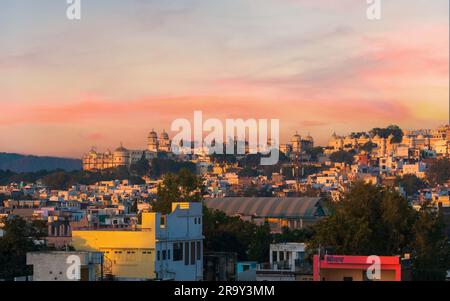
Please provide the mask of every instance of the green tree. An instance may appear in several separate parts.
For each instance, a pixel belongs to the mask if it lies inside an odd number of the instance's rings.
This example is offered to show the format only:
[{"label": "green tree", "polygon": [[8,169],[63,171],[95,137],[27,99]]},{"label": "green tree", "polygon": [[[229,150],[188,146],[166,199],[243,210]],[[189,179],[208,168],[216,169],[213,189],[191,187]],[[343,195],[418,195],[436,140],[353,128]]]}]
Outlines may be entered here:
[{"label": "green tree", "polygon": [[338,151],[336,152],[335,152],[330,155],[330,160],[333,162],[344,163],[348,164],[352,164],[354,160],[353,156],[355,155],[351,152],[343,151]]},{"label": "green tree", "polygon": [[156,201],[153,206],[153,210],[156,212],[160,212],[164,214],[170,213],[171,211],[172,202],[198,202],[202,200],[203,185],[201,177],[199,177],[192,173],[187,169],[182,168],[178,174],[169,173],[164,176],[162,184],[158,184],[158,188]]},{"label": "green tree", "polygon": [[418,214],[417,220],[414,226],[415,238],[413,245],[413,252],[414,256],[413,265],[413,279],[421,281],[434,281],[445,280],[447,271],[450,266],[450,250],[448,240],[444,232],[445,226],[441,214],[428,204],[424,204]]},{"label": "green tree", "polygon": [[154,158],[151,163],[151,176],[154,178],[159,178],[164,175],[170,173],[178,173],[183,169],[188,169],[191,173],[195,173],[196,169],[196,165],[191,162],[180,162],[173,160],[165,158]]},{"label": "green tree", "polygon": [[306,148],[306,153],[310,155],[312,161],[317,161],[319,156],[319,155],[323,154],[324,150],[324,148],[319,146],[318,147],[314,147]]},{"label": "green tree", "polygon": [[431,164],[426,172],[426,176],[430,184],[434,185],[443,184],[449,181],[450,179],[450,159],[448,158],[440,158],[442,159],[438,159],[431,163]]},{"label": "green tree", "polygon": [[205,206],[203,210],[203,233],[206,237],[205,242],[205,252],[235,252],[240,260],[254,260],[260,262],[266,262],[269,255],[269,249],[271,241],[270,227],[266,224],[259,226],[251,222],[245,221],[236,216],[227,216],[224,212],[210,209]]},{"label": "green tree", "polygon": [[310,243],[310,248],[315,248],[320,245],[325,247],[335,254],[358,255],[380,255],[393,256],[408,253],[412,254],[413,270],[414,279],[421,280],[445,280],[445,271],[450,268],[448,241],[442,219],[436,211],[430,206],[425,206],[418,212],[411,207],[406,200],[393,190],[359,182],[353,185],[334,206],[333,215],[317,223],[314,227],[315,233]]},{"label": "green tree", "polygon": [[324,220],[317,223],[315,227],[316,234],[313,239],[313,245],[318,246],[319,244],[330,248],[337,254],[356,255],[393,255],[400,254],[408,249],[408,244],[413,237],[412,226],[414,221],[415,211],[409,206],[408,202],[395,192],[386,189],[361,182],[356,182],[340,201],[334,204],[333,215]]},{"label": "green tree", "polygon": [[142,155],[142,158],[130,166],[130,172],[140,177],[146,176],[150,174],[150,164],[148,160],[146,159],[144,155]]},{"label": "green tree", "polygon": [[304,242],[310,241],[312,238],[314,233],[314,229],[309,227],[307,228],[300,229],[296,229],[292,230],[287,227],[282,228],[282,232],[274,235],[274,240],[276,243],[297,242],[299,243]]},{"label": "green tree", "polygon": [[404,189],[407,196],[412,196],[417,193],[419,189],[422,189],[426,187],[426,184],[419,178],[416,175],[412,174],[406,174],[402,176],[404,177],[398,179],[398,184],[402,186]]},{"label": "green tree", "polygon": [[0,278],[10,280],[18,276],[25,276],[31,274],[31,270],[26,264],[26,252],[38,251],[43,248],[34,244],[34,240],[39,240],[46,236],[46,231],[45,222],[39,221],[28,222],[18,216],[14,216],[4,220],[4,228],[5,234],[0,240]]},{"label": "green tree", "polygon": [[75,184],[74,178],[70,176],[70,174],[64,171],[58,171],[44,177],[43,179],[43,183],[47,186],[51,188],[51,189],[62,190],[69,188],[70,186]]},{"label": "green tree", "polygon": [[391,135],[393,135],[393,137],[391,141],[393,143],[400,143],[402,140],[404,134],[400,127],[396,125],[391,125],[386,128],[375,128],[370,131],[370,134],[373,136],[378,135],[383,138],[387,138]]},{"label": "green tree", "polygon": [[249,260],[260,262],[269,262],[270,243],[272,242],[272,237],[270,227],[267,222],[262,225],[256,227],[255,232],[251,239],[249,249]]},{"label": "green tree", "polygon": [[376,146],[376,144],[375,144],[370,141],[366,142],[361,148],[361,150],[363,150],[368,153],[370,154],[372,151]]}]

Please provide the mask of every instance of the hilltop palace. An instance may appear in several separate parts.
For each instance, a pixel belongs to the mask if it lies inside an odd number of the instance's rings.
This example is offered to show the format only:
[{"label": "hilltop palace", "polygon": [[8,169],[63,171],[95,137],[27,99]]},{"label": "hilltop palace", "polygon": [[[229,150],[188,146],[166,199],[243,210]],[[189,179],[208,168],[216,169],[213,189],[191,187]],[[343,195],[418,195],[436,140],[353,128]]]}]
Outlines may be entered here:
[{"label": "hilltop palace", "polygon": [[400,143],[395,143],[391,141],[395,136],[391,135],[385,139],[377,135],[371,136],[367,133],[355,136],[350,135],[344,136],[339,136],[334,133],[329,141],[328,146],[325,151],[325,153],[331,153],[340,150],[348,150],[357,148],[362,146],[369,142],[371,142],[376,145],[374,150],[377,157],[395,156],[398,157],[407,157],[411,154],[423,151],[428,151],[433,152],[437,155],[441,155],[448,156],[450,149],[449,143],[450,141],[450,125],[442,126],[436,129],[432,130],[425,129],[421,130],[404,130],[404,135]]},{"label": "hilltop palace", "polygon": [[[380,158],[389,156],[406,157],[416,154],[422,151],[429,151],[439,155],[449,156],[450,126],[446,125],[433,130],[418,130],[404,131],[404,135],[400,143],[396,143],[392,142],[393,135],[384,138],[377,135],[372,136],[368,133],[364,133],[357,135],[339,136],[334,133],[324,151],[326,155],[341,150],[348,150],[360,148],[368,142],[372,142],[375,146],[373,151],[376,156]],[[168,156],[174,158],[182,159],[183,155],[176,155],[172,152],[171,145],[171,141],[168,134],[164,131],[159,136],[153,129],[149,134],[147,140],[147,150],[129,150],[122,146],[118,147],[115,151],[109,151],[101,153],[93,149],[84,155],[82,159],[84,170],[99,170],[124,166],[129,166],[143,158],[150,160],[157,157],[159,153],[164,153]],[[288,156],[295,157],[296,154],[304,153],[305,149],[314,147],[314,139],[308,134],[305,138],[296,133],[292,138],[290,144],[280,144],[280,151]]]},{"label": "hilltop palace", "polygon": [[[164,153],[169,157],[181,159],[186,156],[182,155],[175,155],[171,148],[171,141],[168,134],[164,131],[158,136],[156,132],[153,129],[149,134],[147,140],[147,150],[129,150],[122,146],[122,145],[113,151],[108,151],[103,153],[98,152],[94,149],[84,155],[82,159],[83,166],[83,170],[99,170],[118,167],[121,166],[129,166],[143,158],[150,160],[157,157],[159,153]],[[286,144],[280,145],[280,151],[286,154],[299,153],[305,149],[314,146],[313,138],[309,135],[307,137],[303,138],[296,133],[292,138],[291,144]],[[248,144],[246,144],[246,151],[248,154]],[[206,154],[207,150],[202,152]],[[268,143],[270,146],[270,141]]]}]

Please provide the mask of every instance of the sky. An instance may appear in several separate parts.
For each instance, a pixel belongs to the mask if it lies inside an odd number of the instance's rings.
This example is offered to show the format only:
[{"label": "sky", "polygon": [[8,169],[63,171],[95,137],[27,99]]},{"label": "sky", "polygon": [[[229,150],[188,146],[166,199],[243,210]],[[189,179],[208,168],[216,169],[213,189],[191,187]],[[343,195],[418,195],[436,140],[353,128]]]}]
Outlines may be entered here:
[{"label": "sky", "polygon": [[204,118],[276,118],[280,120],[281,142],[287,142],[296,131],[303,136],[310,133],[318,144],[326,144],[333,131],[342,134],[395,124],[407,129],[436,127],[449,122],[449,0],[382,0],[381,20],[368,20],[366,16],[368,4],[363,0],[81,0],[81,21],[71,21],[66,18],[66,0],[1,0],[0,7],[0,151],[79,158],[93,146],[102,151],[116,148],[121,142],[129,149],[145,149],[148,132],[152,130],[169,132],[172,121],[178,118],[192,119],[195,110],[203,111]]}]

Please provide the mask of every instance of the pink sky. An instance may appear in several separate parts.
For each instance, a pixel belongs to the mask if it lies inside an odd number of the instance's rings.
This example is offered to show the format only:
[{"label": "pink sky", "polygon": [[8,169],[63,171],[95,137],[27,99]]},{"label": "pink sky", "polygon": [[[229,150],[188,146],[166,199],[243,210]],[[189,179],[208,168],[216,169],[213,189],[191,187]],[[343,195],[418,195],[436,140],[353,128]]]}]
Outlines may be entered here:
[{"label": "pink sky", "polygon": [[435,127],[448,122],[449,80],[449,59],[448,0],[384,1],[381,21],[368,21],[365,15],[366,3],[358,0],[330,1],[285,0],[174,1],[170,2],[112,1],[109,7],[102,6],[100,1],[90,2],[80,22],[70,22],[64,19],[64,9],[46,0],[40,6],[30,7],[19,1],[6,0],[5,8],[0,13],[0,35],[5,43],[0,49],[0,128],[2,132],[0,151],[45,155],[79,157],[93,145],[100,150],[113,149],[122,141],[127,148],[145,149],[147,133],[153,128],[158,131],[169,130],[172,121],[177,118],[191,119],[195,110],[203,110],[205,118],[280,118],[282,141],[287,141],[296,131],[304,135],[310,132],[318,144],[325,144],[334,130],[342,134],[395,124],[407,129]]}]

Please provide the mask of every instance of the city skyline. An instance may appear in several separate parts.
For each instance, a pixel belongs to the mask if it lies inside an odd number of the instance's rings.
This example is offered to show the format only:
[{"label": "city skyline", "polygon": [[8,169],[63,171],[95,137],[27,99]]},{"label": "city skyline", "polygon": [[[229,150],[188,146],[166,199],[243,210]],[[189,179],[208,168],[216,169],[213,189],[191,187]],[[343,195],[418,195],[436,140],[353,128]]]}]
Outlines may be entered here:
[{"label": "city skyline", "polygon": [[326,1],[286,0],[254,1],[250,0],[209,2],[200,0],[162,1],[98,1],[82,2],[82,20],[68,21],[65,15],[65,0],[58,4],[49,0],[36,2],[5,0],[0,11],[0,35],[5,42],[0,51],[0,101],[1,105],[0,124],[3,134],[0,144],[0,151],[52,156],[79,157],[92,146],[104,149],[115,147],[121,140],[128,148],[145,148],[147,134],[153,128],[159,133],[164,129],[172,136],[170,125],[175,118],[190,118],[195,110],[203,110],[206,118],[280,118],[280,140],[287,142],[296,131],[304,135],[310,133],[319,145],[325,145],[333,131],[343,134],[396,124],[405,129],[432,128],[448,123],[449,61],[448,0],[384,2],[381,21],[366,20],[367,1],[345,0],[333,5]]}]

